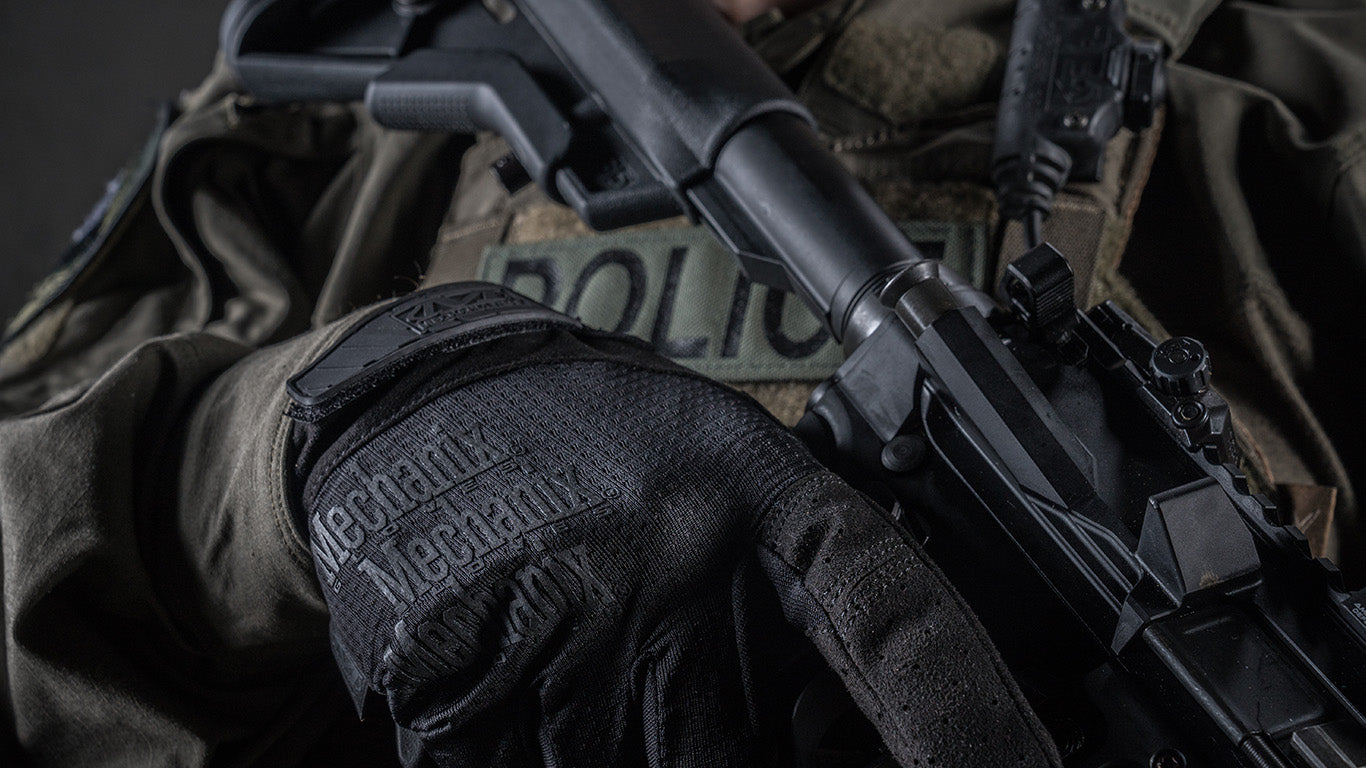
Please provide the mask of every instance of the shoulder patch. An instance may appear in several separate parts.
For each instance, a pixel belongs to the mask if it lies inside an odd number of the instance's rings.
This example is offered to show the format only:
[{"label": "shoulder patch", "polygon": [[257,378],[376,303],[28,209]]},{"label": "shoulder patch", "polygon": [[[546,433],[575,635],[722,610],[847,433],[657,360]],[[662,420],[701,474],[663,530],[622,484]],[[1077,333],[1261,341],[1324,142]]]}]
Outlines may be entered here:
[{"label": "shoulder patch", "polygon": [[139,150],[106,186],[102,196],[73,233],[70,244],[62,255],[53,271],[35,285],[22,308],[6,325],[0,345],[8,344],[70,287],[92,262],[116,227],[129,211],[134,201],[151,180],[161,139],[174,118],[174,109],[164,104],[158,113],[154,128]]},{"label": "shoulder patch", "polygon": [[[665,356],[700,373],[724,381],[818,381],[831,375],[843,359],[839,346],[796,296],[752,283],[740,274],[732,256],[702,226],[610,233],[594,236],[488,247],[478,266],[478,279],[506,286],[598,329],[628,333],[652,343]],[[927,256],[941,259],[978,285],[985,279],[985,229],[979,224],[923,221],[904,224],[903,229]]]}]

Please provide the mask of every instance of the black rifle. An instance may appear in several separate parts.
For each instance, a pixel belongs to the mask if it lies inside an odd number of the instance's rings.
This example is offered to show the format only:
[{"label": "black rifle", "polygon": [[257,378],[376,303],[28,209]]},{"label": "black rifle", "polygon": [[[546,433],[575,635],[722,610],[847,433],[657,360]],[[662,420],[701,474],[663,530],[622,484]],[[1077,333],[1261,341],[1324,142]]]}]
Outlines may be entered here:
[{"label": "black rifle", "polygon": [[[1208,387],[1209,360],[1193,338],[1156,342],[1115,305],[1077,311],[1067,262],[1045,245],[1014,262],[1001,288],[1005,310],[923,258],[817,138],[809,114],[704,0],[505,0],[383,3],[346,0],[236,0],[225,19],[222,45],[246,86],[261,102],[364,99],[377,122],[394,128],[465,133],[488,129],[504,134],[516,153],[501,174],[512,186],[522,174],[602,229],[683,213],[708,224],[754,281],[797,292],[844,346],[849,358],[815,393],[798,430],[824,461],[889,506],[895,504],[978,614],[1073,766],[1300,766],[1316,768],[1366,765],[1366,590],[1350,592],[1331,563],[1312,559],[1305,539],[1267,499],[1248,490],[1225,402]],[[808,744],[837,718],[829,695],[795,714],[796,740]]]}]

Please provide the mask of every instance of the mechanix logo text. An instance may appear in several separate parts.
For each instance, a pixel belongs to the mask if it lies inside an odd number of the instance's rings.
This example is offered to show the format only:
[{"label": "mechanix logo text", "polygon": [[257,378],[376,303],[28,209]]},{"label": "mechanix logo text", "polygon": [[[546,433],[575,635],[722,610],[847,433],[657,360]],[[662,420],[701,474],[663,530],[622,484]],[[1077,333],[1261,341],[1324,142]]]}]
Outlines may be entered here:
[{"label": "mechanix logo text", "polygon": [[423,620],[411,627],[405,618],[394,627],[394,640],[384,653],[385,667],[412,678],[426,679],[461,668],[473,660],[479,651],[490,647],[488,640],[490,633],[497,635],[496,648],[505,649],[532,635],[545,631],[555,623],[576,612],[592,612],[614,604],[616,597],[591,564],[583,547],[578,546],[548,554],[538,563],[527,565],[487,589],[466,592],[457,590],[450,594],[452,604],[435,617]]},{"label": "mechanix logo text", "polygon": [[456,486],[508,460],[511,454],[510,449],[491,440],[476,424],[470,431],[441,433],[417,450],[412,458],[395,462],[391,470],[358,479],[360,488],[349,493],[341,504],[334,505],[310,521],[310,536],[315,561],[325,582],[330,585],[335,583],[339,568],[352,560],[356,550],[367,542],[391,534],[394,523],[410,512]]},{"label": "mechanix logo text", "polygon": [[439,499],[434,519],[443,521],[401,542],[396,538],[381,542],[378,553],[361,559],[356,566],[397,610],[403,611],[416,599],[438,585],[458,587],[455,573],[473,574],[483,570],[486,555],[510,542],[533,543],[528,537],[543,527],[562,521],[593,509],[602,502],[602,497],[579,483],[576,469],[571,466],[544,477],[529,478],[508,490],[471,508]]}]

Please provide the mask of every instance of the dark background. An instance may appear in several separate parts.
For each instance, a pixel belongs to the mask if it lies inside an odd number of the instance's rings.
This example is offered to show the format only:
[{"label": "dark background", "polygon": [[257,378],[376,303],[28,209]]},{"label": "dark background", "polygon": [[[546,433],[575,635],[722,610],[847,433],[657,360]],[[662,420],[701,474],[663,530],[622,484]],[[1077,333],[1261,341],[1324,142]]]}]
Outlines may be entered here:
[{"label": "dark background", "polygon": [[51,0],[47,2],[0,0],[0,317],[0,326],[19,309],[30,287],[51,269],[75,230],[101,196],[108,182],[140,146],[153,126],[158,106],[203,79],[213,62],[218,24],[227,0]]}]

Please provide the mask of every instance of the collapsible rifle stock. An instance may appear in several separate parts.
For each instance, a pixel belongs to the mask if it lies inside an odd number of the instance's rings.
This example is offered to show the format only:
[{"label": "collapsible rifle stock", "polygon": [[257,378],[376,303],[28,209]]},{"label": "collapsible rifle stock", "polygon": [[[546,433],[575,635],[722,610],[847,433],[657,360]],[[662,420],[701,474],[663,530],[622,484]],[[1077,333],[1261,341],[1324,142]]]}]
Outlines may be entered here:
[{"label": "collapsible rifle stock", "polygon": [[[1159,344],[1121,310],[1107,303],[1084,313],[1072,305],[1072,275],[1064,259],[1048,245],[1033,249],[1009,268],[998,305],[922,256],[824,147],[807,112],[705,0],[500,0],[472,1],[236,0],[224,21],[222,45],[242,81],[260,102],[363,99],[377,122],[393,128],[466,133],[493,129],[508,139],[516,158],[503,164],[504,181],[531,180],[600,229],[685,214],[708,225],[754,281],[796,292],[844,346],[848,360],[814,394],[798,431],[827,465],[901,514],[978,614],[1072,766],[1296,766],[1322,768],[1366,765],[1366,590],[1349,591],[1333,564],[1312,558],[1305,539],[1242,475],[1227,405],[1209,386],[1209,361],[1200,342],[1182,336]],[[800,701],[794,719],[798,744],[812,744],[843,715],[837,693]]]}]

